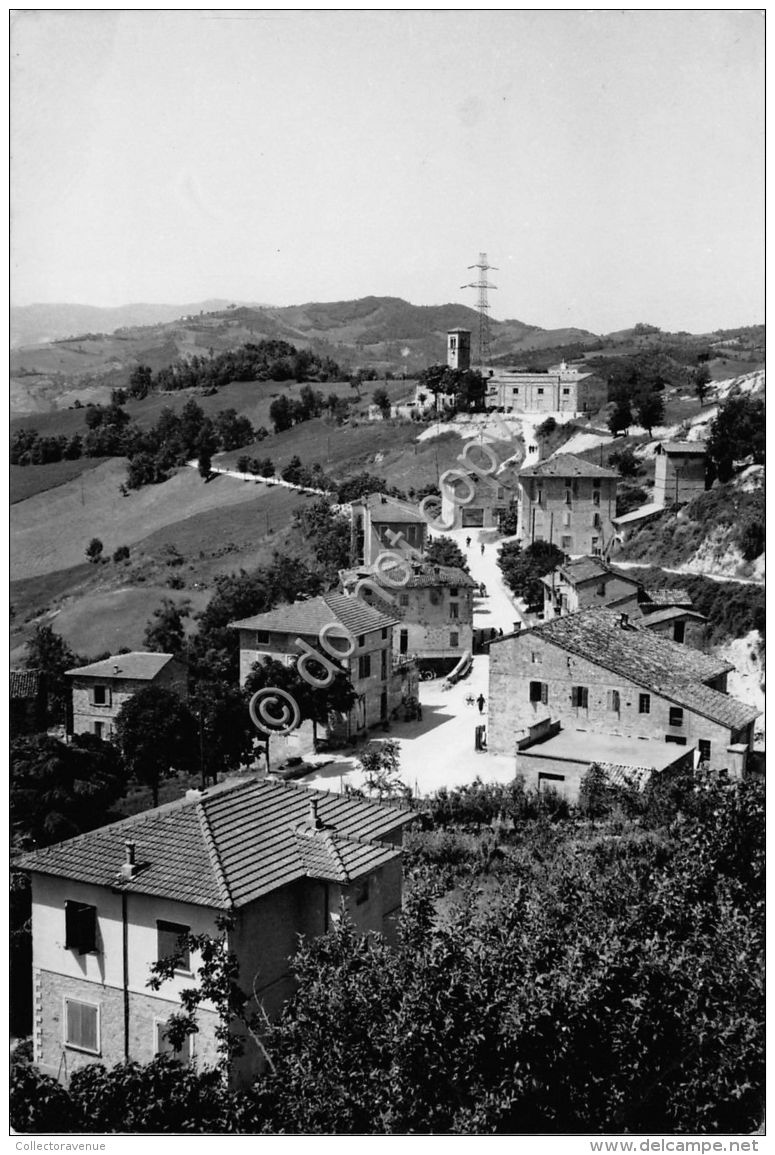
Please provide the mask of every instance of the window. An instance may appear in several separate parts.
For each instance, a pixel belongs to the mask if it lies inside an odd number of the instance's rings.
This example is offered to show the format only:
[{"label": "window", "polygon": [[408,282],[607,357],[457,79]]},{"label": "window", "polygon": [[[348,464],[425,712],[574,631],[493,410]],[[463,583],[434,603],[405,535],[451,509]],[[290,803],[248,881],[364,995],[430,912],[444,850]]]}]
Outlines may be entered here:
[{"label": "window", "polygon": [[572,551],[572,545],[573,541],[572,536],[567,535],[563,535],[561,538],[561,549],[566,553]]},{"label": "window", "polygon": [[458,648],[459,644],[459,636],[458,632],[450,632],[450,648]]},{"label": "window", "polygon": [[588,688],[584,686],[573,686],[571,694],[571,702],[573,707],[587,709],[588,707]]},{"label": "window", "polygon": [[109,686],[94,686],[92,692],[92,701],[95,706],[111,706],[111,691]]},{"label": "window", "polygon": [[570,528],[571,524],[571,513],[568,511],[563,511],[563,527]]},{"label": "window", "polygon": [[593,516],[593,528],[601,528],[601,519],[599,514],[595,513]]},{"label": "window", "polygon": [[562,392],[564,396],[568,396],[570,393],[570,389],[566,387],[562,389]]},{"label": "window", "polygon": [[264,631],[258,630],[255,635],[255,639],[256,645],[264,645],[269,643],[270,639],[270,635],[268,631]]},{"label": "window", "polygon": [[190,1063],[192,1056],[192,1047],[193,1035],[188,1035],[179,1050],[175,1050],[167,1036],[168,1020],[155,1020],[154,1025],[155,1041],[155,1054],[160,1055],[165,1055],[182,1063],[186,1064]]},{"label": "window", "polygon": [[676,707],[670,707],[669,712],[669,725],[672,727],[679,727],[683,726],[684,716],[684,712],[682,708]]},{"label": "window", "polygon": [[540,386],[537,390],[537,394],[541,397],[544,393],[544,389]]},{"label": "window", "polygon": [[458,595],[458,587],[450,587],[449,594],[450,592],[450,597],[457,597]]},{"label": "window", "polygon": [[639,714],[650,714],[650,694],[639,694]]},{"label": "window", "polygon": [[354,893],[356,905],[362,905],[368,901],[369,895],[369,885],[370,879],[369,876],[355,883],[354,888]]},{"label": "window", "polygon": [[531,660],[533,664],[542,664],[542,653],[534,651],[531,654]]},{"label": "window", "polygon": [[188,926],[161,920],[157,920],[157,959],[163,959],[175,955],[178,959],[176,970],[190,972],[190,957],[188,945],[179,941],[182,936],[188,936],[190,930]]},{"label": "window", "polygon": [[399,637],[399,651],[401,655],[406,655],[408,651],[408,631],[405,629],[401,629]]},{"label": "window", "polygon": [[709,740],[699,739],[698,744],[699,760],[702,762],[709,762],[711,757],[711,743]]},{"label": "window", "polygon": [[496,500],[501,501],[505,499],[505,488],[499,485],[496,489]]},{"label": "window", "polygon": [[600,505],[600,491],[593,491],[592,495],[593,505],[598,506]]},{"label": "window", "polygon": [[409,605],[409,594],[399,594],[399,605],[405,607]]},{"label": "window", "polygon": [[615,689],[613,690],[609,690],[607,694],[607,707],[609,711],[620,712],[620,692]]},{"label": "window", "polygon": [[381,630],[381,638],[382,640],[386,640],[388,635],[388,631],[387,628],[385,628]]},{"label": "window", "polygon": [[104,735],[105,723],[101,721],[95,721],[94,724],[94,733],[96,737],[102,740]]},{"label": "window", "polygon": [[65,1003],[65,1042],[66,1046],[96,1054],[100,1054],[99,1037],[99,1009],[97,1005],[66,998]]},{"label": "window", "polygon": [[543,788],[554,788],[555,783],[565,783],[565,776],[546,772],[538,772],[538,785],[539,791]]},{"label": "window", "polygon": [[597,585],[596,592],[597,596],[605,597],[606,593],[606,583],[607,582],[603,581]]},{"label": "window", "polygon": [[598,477],[597,479],[593,479],[593,489],[599,489],[601,485],[601,481]]},{"label": "window", "polygon": [[449,608],[450,612],[450,618],[453,620],[457,620],[459,616],[458,607],[458,603],[451,603]]},{"label": "window", "polygon": [[601,552],[599,545],[599,537],[594,535],[591,539],[591,543],[592,551],[593,556],[599,556]]},{"label": "window", "polygon": [[381,680],[385,681],[387,678],[387,650],[381,650]]},{"label": "window", "polygon": [[359,657],[358,664],[358,676],[360,680],[371,676],[371,655],[367,654]]},{"label": "window", "polygon": [[564,493],[564,500],[565,504],[570,505],[572,504],[572,492],[570,489],[566,489]]},{"label": "window", "polygon": [[365,635],[360,635],[358,638],[358,645],[359,647],[363,647],[365,643]]},{"label": "window", "polygon": [[685,622],[675,622],[673,628],[673,640],[678,643],[683,643],[685,638]]},{"label": "window", "polygon": [[95,906],[67,899],[65,903],[65,950],[76,950],[80,955],[96,951],[97,912]]},{"label": "window", "polygon": [[519,388],[515,386],[515,387],[512,388],[512,391],[513,395],[518,395],[519,391]]},{"label": "window", "polygon": [[450,349],[451,351],[455,351],[457,346],[456,338],[451,336],[450,341]]},{"label": "window", "polygon": [[529,687],[529,700],[534,703],[539,703],[548,704],[548,685],[539,681],[531,681]]},{"label": "window", "polygon": [[666,734],[665,737],[666,742],[669,743],[677,744],[681,746],[687,746],[687,741],[686,737],[676,735]]}]

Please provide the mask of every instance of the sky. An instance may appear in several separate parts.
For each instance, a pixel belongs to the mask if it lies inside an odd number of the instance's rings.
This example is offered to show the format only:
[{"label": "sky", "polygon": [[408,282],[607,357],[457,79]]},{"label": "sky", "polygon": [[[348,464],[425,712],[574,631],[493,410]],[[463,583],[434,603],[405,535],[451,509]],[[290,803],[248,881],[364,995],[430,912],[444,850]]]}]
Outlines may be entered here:
[{"label": "sky", "polygon": [[479,274],[469,268],[485,250],[492,265],[491,315],[551,328],[571,325],[605,333],[641,322],[696,332],[764,321],[764,17],[757,11],[276,11],[18,11],[12,15],[11,127],[12,303],[59,302],[116,305],[134,302],[190,303],[213,297],[280,305],[391,294],[418,304],[476,303],[476,291],[460,287]]}]

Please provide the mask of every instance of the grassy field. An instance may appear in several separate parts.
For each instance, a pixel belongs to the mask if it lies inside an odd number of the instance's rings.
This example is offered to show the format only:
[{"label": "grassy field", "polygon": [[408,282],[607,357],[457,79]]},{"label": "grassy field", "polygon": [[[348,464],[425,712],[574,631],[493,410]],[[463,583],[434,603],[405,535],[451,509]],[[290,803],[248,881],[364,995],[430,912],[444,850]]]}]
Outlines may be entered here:
[{"label": "grassy field", "polygon": [[81,458],[74,461],[64,461],[42,465],[17,466],[12,464],[9,468],[9,487],[11,504],[25,500],[38,494],[58,487],[105,463],[109,458]]},{"label": "grassy field", "polygon": [[[123,646],[135,650],[144,648],[143,640],[146,627],[155,610],[166,596],[179,604],[188,598],[193,612],[203,610],[209,599],[209,592],[194,590],[175,591],[162,586],[125,587],[79,598],[68,599],[49,623],[79,655],[93,656],[108,650],[113,653]],[[187,624],[192,631],[195,624],[189,618]]]},{"label": "grassy field", "polygon": [[11,509],[11,578],[16,579],[35,576],[78,565],[83,559],[86,545],[96,535],[103,543],[106,553],[111,554],[120,545],[137,543],[154,531],[196,513],[256,499],[255,486],[219,475],[206,485],[194,469],[183,468],[165,483],[122,496],[118,489],[125,477],[124,459],[112,459],[77,479],[13,505]]}]

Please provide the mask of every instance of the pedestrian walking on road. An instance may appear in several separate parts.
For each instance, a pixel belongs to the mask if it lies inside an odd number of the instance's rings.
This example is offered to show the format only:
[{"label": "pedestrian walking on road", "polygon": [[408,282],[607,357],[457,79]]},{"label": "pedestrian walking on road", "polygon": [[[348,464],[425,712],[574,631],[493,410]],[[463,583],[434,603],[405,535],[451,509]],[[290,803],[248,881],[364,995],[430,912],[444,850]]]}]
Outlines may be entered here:
[{"label": "pedestrian walking on road", "polygon": [[477,699],[476,699],[480,714],[482,714],[486,700],[483,694],[481,692]]},{"label": "pedestrian walking on road", "polygon": [[470,536],[466,538],[466,549],[470,548],[471,540]]},{"label": "pedestrian walking on road", "polygon": [[485,549],[485,544],[483,543],[481,543],[481,555],[484,555]]}]

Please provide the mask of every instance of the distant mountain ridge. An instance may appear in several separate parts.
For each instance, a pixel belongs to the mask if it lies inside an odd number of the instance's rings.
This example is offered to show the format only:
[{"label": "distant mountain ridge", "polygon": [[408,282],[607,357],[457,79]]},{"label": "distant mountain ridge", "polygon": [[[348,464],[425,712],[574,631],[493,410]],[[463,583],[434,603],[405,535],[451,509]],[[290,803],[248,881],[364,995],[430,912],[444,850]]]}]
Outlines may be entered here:
[{"label": "distant mountain ridge", "polygon": [[223,309],[231,302],[224,299],[212,299],[192,304],[161,304],[139,303],[110,307],[63,303],[38,303],[22,306],[10,306],[11,348],[39,344],[88,332],[112,333],[118,328],[150,325],[172,321],[186,314]]}]

